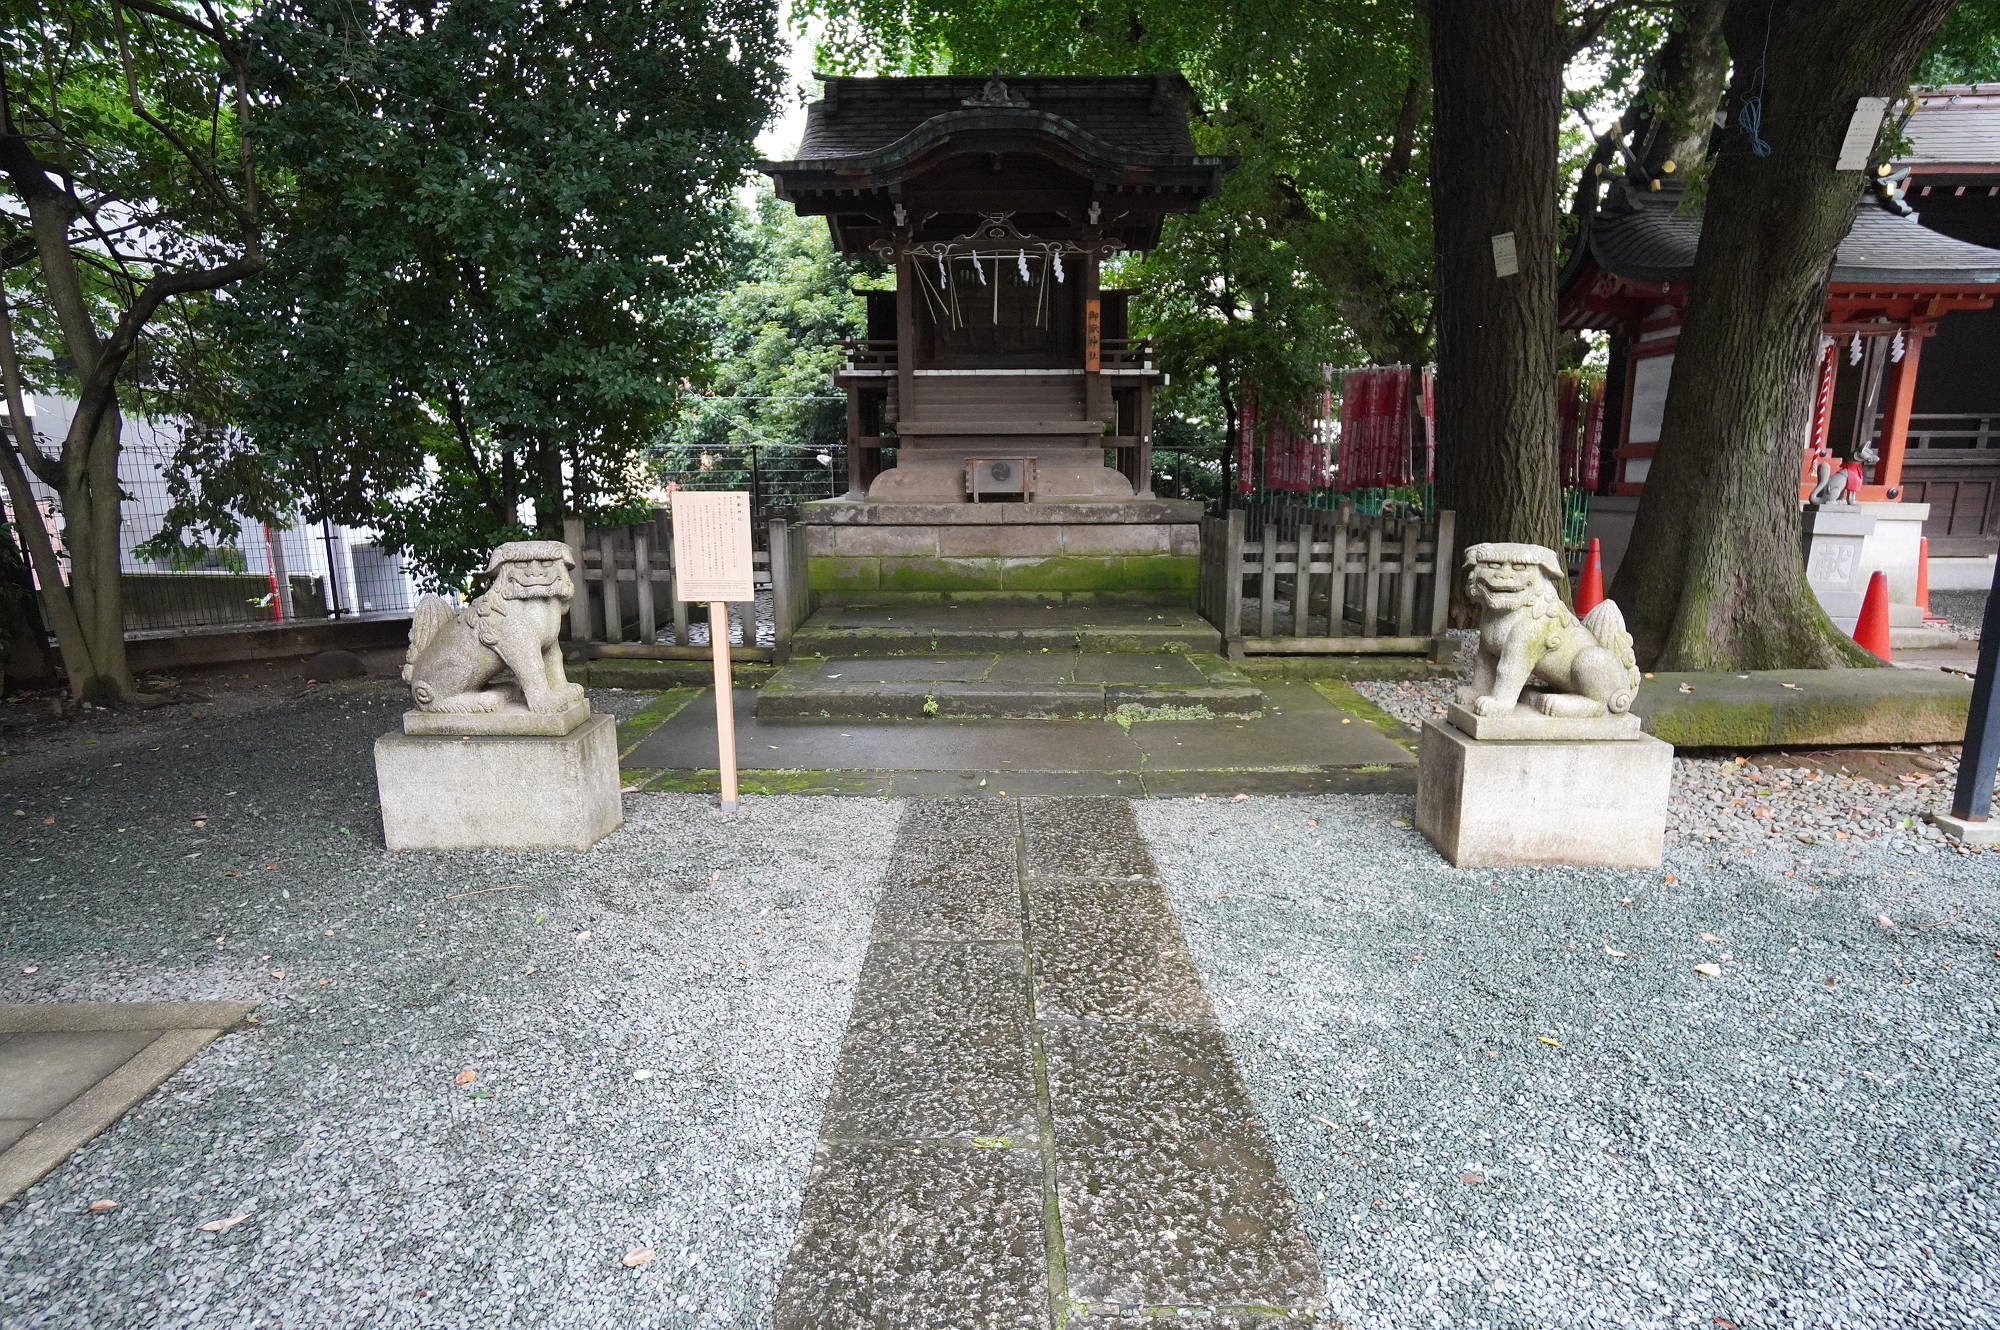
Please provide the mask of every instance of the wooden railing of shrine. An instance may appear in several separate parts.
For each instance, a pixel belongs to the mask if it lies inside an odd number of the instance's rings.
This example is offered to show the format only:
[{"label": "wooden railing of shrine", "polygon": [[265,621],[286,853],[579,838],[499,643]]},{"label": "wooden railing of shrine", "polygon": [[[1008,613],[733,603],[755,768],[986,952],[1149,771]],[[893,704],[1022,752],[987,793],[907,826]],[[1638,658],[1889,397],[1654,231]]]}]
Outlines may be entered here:
[{"label": "wooden railing of shrine", "polygon": [[1202,520],[1198,607],[1220,629],[1229,655],[1270,654],[1424,653],[1437,651],[1447,620],[1453,564],[1453,512],[1421,520],[1281,504],[1260,504]]},{"label": "wooden railing of shrine", "polygon": [[836,343],[845,351],[846,357],[845,369],[849,371],[870,370],[893,370],[898,366],[897,343],[894,339],[844,339]]},{"label": "wooden railing of shrine", "polygon": [[[707,625],[706,608],[676,597],[670,511],[659,507],[643,523],[587,527],[579,520],[565,521],[565,539],[577,557],[568,626],[570,640],[588,645],[593,655],[664,659],[707,658],[710,646],[691,642],[690,625]],[[753,578],[759,601],[727,605],[736,660],[782,662],[788,658],[792,635],[813,609],[807,579],[804,528],[780,519],[769,522],[767,548],[753,551]]]}]

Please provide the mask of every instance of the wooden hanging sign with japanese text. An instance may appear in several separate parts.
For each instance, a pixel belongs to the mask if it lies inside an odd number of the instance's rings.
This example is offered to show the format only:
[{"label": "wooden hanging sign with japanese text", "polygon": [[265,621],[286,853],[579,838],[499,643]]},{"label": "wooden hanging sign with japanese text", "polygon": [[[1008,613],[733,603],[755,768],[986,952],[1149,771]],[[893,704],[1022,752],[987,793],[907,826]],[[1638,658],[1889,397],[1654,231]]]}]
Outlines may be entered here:
[{"label": "wooden hanging sign with japanese text", "polygon": [[675,490],[670,497],[676,598],[690,602],[749,602],[755,599],[749,493],[744,492]]},{"label": "wooden hanging sign with japanese text", "polygon": [[1089,297],[1085,303],[1084,332],[1084,367],[1086,372],[1095,373],[1101,370],[1101,303],[1099,297]]}]

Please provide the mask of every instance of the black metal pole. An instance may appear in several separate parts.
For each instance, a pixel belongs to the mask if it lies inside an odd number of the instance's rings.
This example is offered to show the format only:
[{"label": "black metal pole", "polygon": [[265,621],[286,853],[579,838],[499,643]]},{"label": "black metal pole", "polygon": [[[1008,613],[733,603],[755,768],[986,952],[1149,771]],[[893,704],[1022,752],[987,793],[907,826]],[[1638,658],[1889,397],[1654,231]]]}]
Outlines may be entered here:
[{"label": "black metal pole", "polygon": [[1996,760],[2000,760],[2000,707],[1996,707],[1996,675],[2000,675],[2000,565],[1996,565],[1995,580],[1984,609],[1977,669],[1951,813],[1961,820],[1982,822],[1988,819],[1994,790]]}]

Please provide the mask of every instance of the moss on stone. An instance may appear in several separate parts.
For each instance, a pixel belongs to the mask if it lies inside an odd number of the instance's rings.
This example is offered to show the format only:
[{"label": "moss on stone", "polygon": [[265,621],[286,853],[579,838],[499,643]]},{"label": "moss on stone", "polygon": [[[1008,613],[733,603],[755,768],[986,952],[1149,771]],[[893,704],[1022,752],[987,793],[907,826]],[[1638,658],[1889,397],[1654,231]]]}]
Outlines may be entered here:
[{"label": "moss on stone", "polygon": [[940,592],[1002,589],[1000,559],[916,557],[912,558],[884,558],[879,561],[879,589],[886,592]]},{"label": "moss on stone", "polygon": [[1199,586],[1199,563],[1197,557],[1181,555],[1127,556],[1121,560],[1119,585],[1127,588],[1161,590],[1192,590]]},{"label": "moss on stone", "polygon": [[1342,680],[1313,680],[1311,687],[1336,707],[1372,727],[1408,751],[1416,752],[1417,736],[1400,722],[1364,697],[1348,683]]},{"label": "moss on stone", "polygon": [[1009,590],[1084,592],[1124,589],[1127,585],[1122,576],[1120,558],[1065,555],[1039,558],[1018,558],[1001,561],[1000,575],[1002,587]]},{"label": "moss on stone", "polygon": [[692,688],[673,688],[659,694],[655,699],[620,723],[617,728],[618,753],[622,756],[629,752],[645,737],[675,715],[703,690]]},{"label": "moss on stone", "polygon": [[880,559],[867,557],[809,556],[808,561],[808,583],[811,590],[833,594],[849,594],[874,591],[880,587]]}]

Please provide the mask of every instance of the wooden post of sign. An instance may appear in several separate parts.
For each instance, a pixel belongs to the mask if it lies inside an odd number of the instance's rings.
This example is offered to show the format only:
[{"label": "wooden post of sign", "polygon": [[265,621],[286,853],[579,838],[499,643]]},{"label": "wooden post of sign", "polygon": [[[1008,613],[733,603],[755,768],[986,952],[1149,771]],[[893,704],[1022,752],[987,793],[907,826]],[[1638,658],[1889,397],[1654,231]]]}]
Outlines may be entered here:
[{"label": "wooden post of sign", "polygon": [[[730,657],[728,603],[755,601],[749,494],[735,491],[692,491],[675,489],[671,492],[674,564],[678,597],[686,601],[707,601],[713,667],[720,787],[719,808],[725,812],[737,811],[739,800]],[[746,616],[746,637],[754,621]]]},{"label": "wooden post of sign", "polygon": [[739,806],[737,756],[733,715],[733,698],[727,602],[712,599],[708,604],[709,628],[711,638],[720,781],[719,808],[726,813],[736,811]]}]

